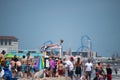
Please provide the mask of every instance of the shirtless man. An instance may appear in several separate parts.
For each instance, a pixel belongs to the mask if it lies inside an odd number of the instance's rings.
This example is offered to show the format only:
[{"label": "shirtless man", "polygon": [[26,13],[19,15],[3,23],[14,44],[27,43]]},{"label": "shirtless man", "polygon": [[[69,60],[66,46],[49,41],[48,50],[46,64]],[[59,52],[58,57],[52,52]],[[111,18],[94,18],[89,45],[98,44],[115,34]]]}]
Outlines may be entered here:
[{"label": "shirtless man", "polygon": [[32,61],[32,58],[30,57],[30,53],[27,53],[27,64],[29,64],[30,65]]},{"label": "shirtless man", "polygon": [[22,65],[27,63],[26,62],[25,56],[23,56],[22,61],[21,59]]},{"label": "shirtless man", "polygon": [[30,57],[30,53],[28,51],[27,56],[27,70],[26,68],[27,72],[27,78],[29,74],[31,78],[32,77],[33,78],[32,70],[32,66],[30,65],[34,64],[32,62],[32,58]]},{"label": "shirtless man", "polygon": [[3,50],[0,54],[0,65],[4,59],[4,56],[6,52]]},{"label": "shirtless man", "polygon": [[18,67],[22,67],[20,66],[22,65],[20,61],[18,60],[16,63],[17,68]]},{"label": "shirtless man", "polygon": [[26,64],[27,62],[24,55],[21,61],[22,65],[22,71],[24,79],[26,76],[25,70],[26,68]]},{"label": "shirtless man", "polygon": [[95,66],[95,68],[96,72],[100,72],[102,69],[102,65],[99,61]]}]

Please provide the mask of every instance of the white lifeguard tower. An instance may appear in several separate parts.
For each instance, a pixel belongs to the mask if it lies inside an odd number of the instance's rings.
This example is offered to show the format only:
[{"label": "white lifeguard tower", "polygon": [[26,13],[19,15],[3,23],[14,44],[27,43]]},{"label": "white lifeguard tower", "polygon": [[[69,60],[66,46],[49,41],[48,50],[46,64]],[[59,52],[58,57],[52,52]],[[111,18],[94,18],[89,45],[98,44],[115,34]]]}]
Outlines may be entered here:
[{"label": "white lifeguard tower", "polygon": [[[46,56],[46,51],[55,50],[59,50],[59,56],[61,59],[63,54],[62,47],[63,40],[60,40],[59,44],[55,44],[51,43],[46,45],[45,42],[43,46],[41,46],[40,50],[43,50],[44,55]],[[48,42],[48,41],[47,40],[47,42]]]}]

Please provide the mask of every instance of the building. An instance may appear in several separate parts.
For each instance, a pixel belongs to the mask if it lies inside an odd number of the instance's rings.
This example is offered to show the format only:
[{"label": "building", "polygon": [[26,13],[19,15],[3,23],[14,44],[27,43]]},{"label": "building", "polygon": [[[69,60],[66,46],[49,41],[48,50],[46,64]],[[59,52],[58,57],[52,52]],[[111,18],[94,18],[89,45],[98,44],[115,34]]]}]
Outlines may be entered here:
[{"label": "building", "polygon": [[13,52],[18,52],[18,39],[16,37],[12,36],[0,36],[0,53],[3,49],[4,50],[8,53]]},{"label": "building", "polygon": [[93,52],[92,55],[92,57],[95,57],[93,58],[97,57],[97,52]]}]

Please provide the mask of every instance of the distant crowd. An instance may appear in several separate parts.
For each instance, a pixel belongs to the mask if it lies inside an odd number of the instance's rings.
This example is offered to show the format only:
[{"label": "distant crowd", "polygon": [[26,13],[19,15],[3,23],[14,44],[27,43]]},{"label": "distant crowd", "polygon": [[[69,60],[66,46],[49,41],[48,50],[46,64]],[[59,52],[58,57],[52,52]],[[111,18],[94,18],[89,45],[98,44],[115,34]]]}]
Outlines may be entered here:
[{"label": "distant crowd", "polygon": [[[21,78],[27,78],[29,77],[33,79],[37,76],[40,79],[44,77],[55,77],[64,76],[68,76],[72,79],[70,80],[93,80],[91,79],[96,80],[112,80],[112,70],[110,66],[110,64],[107,64],[105,71],[104,70],[103,66],[101,62],[99,62],[95,64],[92,63],[90,58],[88,58],[88,61],[83,63],[82,59],[79,57],[77,57],[76,61],[72,55],[69,59],[64,57],[61,60],[59,57],[55,57],[54,55],[49,56],[49,67],[48,67],[43,70],[37,70],[35,65],[36,64],[33,59],[32,57],[31,59],[30,53],[28,53],[21,58],[23,59],[19,59],[16,55],[12,58],[6,58],[5,55],[6,52],[3,50],[0,54],[0,79],[9,80]],[[91,73],[92,75],[93,71],[95,71],[95,75],[92,79]],[[41,74],[40,71],[43,71]],[[116,73],[117,75],[117,71],[116,69]]]}]

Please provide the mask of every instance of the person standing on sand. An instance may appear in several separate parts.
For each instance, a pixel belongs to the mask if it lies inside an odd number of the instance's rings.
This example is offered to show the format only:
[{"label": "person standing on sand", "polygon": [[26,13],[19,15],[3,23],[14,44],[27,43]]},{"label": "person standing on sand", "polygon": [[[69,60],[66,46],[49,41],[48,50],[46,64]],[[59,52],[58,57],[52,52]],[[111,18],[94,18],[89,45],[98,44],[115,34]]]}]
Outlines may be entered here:
[{"label": "person standing on sand", "polygon": [[49,66],[50,64],[50,69],[51,75],[49,76],[54,77],[55,77],[55,60],[54,62],[53,57],[52,55],[49,59],[49,64],[50,62]]},{"label": "person standing on sand", "polygon": [[34,78],[33,77],[31,63],[32,65],[32,58],[30,57],[30,53],[28,51],[27,55],[27,59],[26,63],[27,61],[26,68],[27,78],[30,74],[30,77]]},{"label": "person standing on sand", "polygon": [[61,60],[58,66],[58,76],[65,76],[65,71],[64,66],[62,61]]},{"label": "person standing on sand", "polygon": [[26,76],[25,70],[26,66],[26,62],[27,63],[24,55],[21,61],[22,65],[22,71],[24,79]]},{"label": "person standing on sand", "polygon": [[75,71],[76,77],[75,75],[76,79],[77,80],[81,77],[81,72],[82,72],[81,68],[82,66],[82,62],[78,56],[76,63],[75,61]]},{"label": "person standing on sand", "polygon": [[116,68],[114,69],[116,76],[118,73],[118,69]]},{"label": "person standing on sand", "polygon": [[107,74],[107,80],[112,80],[112,69],[110,68],[110,64],[108,64],[106,68]]},{"label": "person standing on sand", "polygon": [[3,50],[0,54],[0,66],[3,60],[4,62],[5,57],[4,59],[4,56],[6,52]]},{"label": "person standing on sand", "polygon": [[90,62],[90,60],[89,58],[87,63],[85,63],[85,71],[88,77],[86,78],[89,80],[91,80],[92,69],[93,67],[93,63]]},{"label": "person standing on sand", "polygon": [[70,80],[73,80],[73,71],[74,67],[73,63],[69,60],[66,60],[66,58],[64,58],[63,61],[65,64],[65,68],[66,68],[68,72],[68,76],[72,79]]}]

